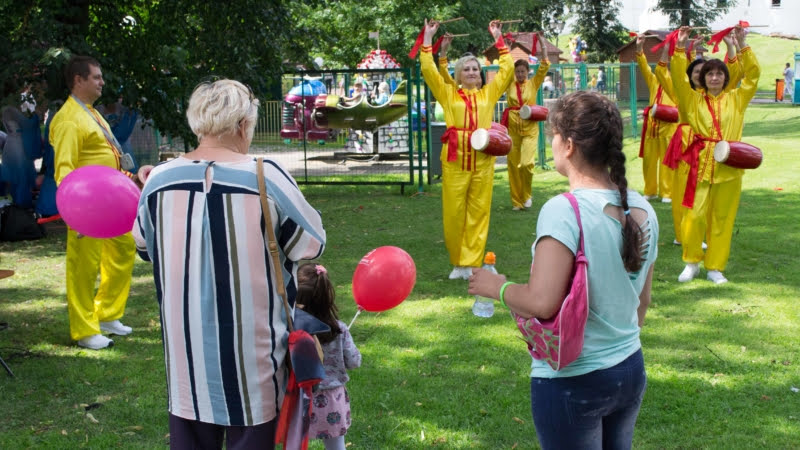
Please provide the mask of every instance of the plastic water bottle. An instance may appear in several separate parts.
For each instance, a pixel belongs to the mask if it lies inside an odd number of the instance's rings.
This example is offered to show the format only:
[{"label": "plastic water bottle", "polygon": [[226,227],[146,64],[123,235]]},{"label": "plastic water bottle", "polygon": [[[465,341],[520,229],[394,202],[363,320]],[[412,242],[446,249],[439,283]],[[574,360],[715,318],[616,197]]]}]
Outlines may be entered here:
[{"label": "plastic water bottle", "polygon": [[[493,299],[475,295],[475,301],[472,307],[472,311],[475,316],[488,318],[493,316],[494,310],[494,301]],[[483,269],[484,269],[496,274],[497,272],[495,268],[496,257],[493,252],[487,252],[484,259]]]}]

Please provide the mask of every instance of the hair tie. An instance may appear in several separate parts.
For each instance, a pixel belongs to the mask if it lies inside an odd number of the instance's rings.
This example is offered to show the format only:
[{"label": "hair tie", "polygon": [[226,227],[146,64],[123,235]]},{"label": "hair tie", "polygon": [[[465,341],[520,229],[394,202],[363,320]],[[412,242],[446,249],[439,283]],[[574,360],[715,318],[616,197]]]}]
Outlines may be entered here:
[{"label": "hair tie", "polygon": [[624,211],[624,215],[627,216],[631,215],[630,214],[630,209],[625,209]]},{"label": "hair tie", "polygon": [[315,264],[315,269],[317,274],[327,274],[327,272],[326,268],[322,265],[317,264],[316,266]]}]

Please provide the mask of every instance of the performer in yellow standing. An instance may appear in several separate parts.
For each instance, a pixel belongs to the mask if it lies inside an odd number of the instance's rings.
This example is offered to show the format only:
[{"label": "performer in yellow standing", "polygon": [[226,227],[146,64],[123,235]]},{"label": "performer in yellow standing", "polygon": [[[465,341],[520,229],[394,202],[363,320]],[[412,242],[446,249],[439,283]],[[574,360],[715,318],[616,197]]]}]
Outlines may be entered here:
[{"label": "performer in yellow standing", "polygon": [[507,127],[512,141],[512,148],[507,157],[507,163],[510,193],[513,210],[520,210],[530,208],[532,204],[531,194],[532,180],[538,141],[539,127],[539,122],[522,119],[519,113],[520,108],[524,105],[535,105],[538,91],[546,75],[550,65],[543,50],[542,40],[538,40],[539,59],[540,63],[533,79],[528,79],[528,74],[530,69],[528,61],[524,59],[517,60],[514,65],[515,82],[511,84],[506,93],[508,106],[504,112],[502,124]]},{"label": "performer in yellow standing", "polygon": [[644,197],[648,200],[660,196],[665,203],[671,202],[672,182],[673,174],[672,169],[661,163],[665,156],[667,147],[677,127],[677,122],[672,123],[660,120],[650,114],[653,108],[676,107],[674,99],[665,94],[665,90],[654,75],[644,55],[643,46],[646,39],[643,35],[638,35],[636,41],[637,53],[636,57],[638,66],[649,91],[649,105],[645,110],[640,147],[640,155],[643,159]]},{"label": "performer in yellow standing", "polygon": [[[130,287],[135,254],[135,245],[131,233],[108,239],[99,239],[78,235],[75,230],[70,228],[67,235],[66,266],[66,289],[71,338],[83,347],[95,350],[112,346],[114,341],[104,336],[100,332],[119,335],[131,334],[132,329],[118,321],[124,313]],[[89,165],[101,165],[121,170],[126,169],[121,150],[102,115],[91,105],[100,98],[104,83],[99,63],[93,58],[75,55],[67,64],[66,79],[71,95],[54,117],[50,125],[50,139],[55,151],[55,180],[58,185],[72,170]],[[100,277],[99,288],[94,292],[99,271]]]},{"label": "performer in yellow standing", "polygon": [[[678,47],[671,60],[670,70],[677,99],[694,134],[691,144],[680,156],[680,170],[688,173],[683,203],[688,208],[681,223],[682,260],[687,264],[677,280],[684,282],[692,280],[699,272],[699,262],[703,261],[708,272],[707,278],[717,284],[728,282],[723,273],[729,258],[733,228],[741,193],[743,170],[715,162],[713,156],[714,144],[720,140],[741,141],[744,113],[756,90],[761,70],[753,52],[745,42],[745,32],[739,25],[734,30],[736,39],[742,48],[740,59],[744,76],[740,86],[727,92],[724,90],[730,82],[730,75],[727,67],[721,60],[713,59],[704,63],[700,75],[700,82],[705,92],[698,92],[692,89],[685,73],[687,62],[684,47],[690,31],[688,27],[682,27],[678,35]],[[708,248],[704,255],[701,245],[708,226]]]},{"label": "performer in yellow standing", "polygon": [[433,60],[431,41],[439,26],[437,21],[426,21],[420,58],[422,74],[428,86],[443,109],[447,128],[442,138],[444,143],[441,154],[443,179],[442,188],[442,205],[445,245],[450,256],[450,261],[455,267],[450,274],[451,279],[467,279],[471,274],[471,267],[479,267],[482,261],[488,234],[492,196],[495,157],[473,150],[469,144],[471,132],[479,128],[490,128],[495,105],[513,79],[513,61],[502,39],[499,21],[491,21],[489,28],[500,54],[500,69],[492,81],[481,87],[481,68],[477,59],[471,55],[460,58],[455,65],[455,80],[461,87],[444,82]]},{"label": "performer in yellow standing", "polygon": [[[669,161],[665,157],[662,161],[665,166],[673,168],[673,175],[671,192],[672,196],[676,200],[671,203],[671,208],[675,237],[673,244],[680,245],[681,231],[681,222],[687,209],[682,203],[689,170],[678,170],[679,159]],[[680,155],[686,150],[693,139],[693,134],[685,114],[685,109],[678,105],[679,117],[679,122],[667,149],[667,154],[671,153],[670,146],[675,146],[673,155]],[[732,36],[724,38],[727,48],[727,60],[726,64],[732,81],[726,86],[725,91],[729,91],[741,81],[743,75],[737,54],[741,50]],[[665,46],[655,70],[655,75],[664,92],[677,105],[677,99],[668,67],[670,59],[669,46]],[[687,51],[687,57],[689,62],[686,73],[691,88],[699,92],[704,92],[700,82],[700,73],[702,69],[703,59],[697,59],[694,50]],[[701,39],[697,38],[691,48],[694,48]],[[706,249],[706,244],[702,243],[702,248]]]}]

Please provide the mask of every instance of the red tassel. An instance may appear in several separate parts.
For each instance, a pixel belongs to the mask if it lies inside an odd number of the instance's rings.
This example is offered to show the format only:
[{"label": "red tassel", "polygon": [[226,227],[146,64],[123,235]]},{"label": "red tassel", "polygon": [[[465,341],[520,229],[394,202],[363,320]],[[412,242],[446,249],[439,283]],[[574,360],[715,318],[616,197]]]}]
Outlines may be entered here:
[{"label": "red tassel", "polygon": [[679,30],[674,30],[668,34],[665,38],[663,42],[657,44],[651,48],[651,53],[658,53],[665,45],[669,45],[669,56],[673,56],[677,42],[678,34]]},{"label": "red tassel", "polygon": [[724,29],[717,33],[713,34],[707,43],[709,45],[714,45],[712,53],[716,53],[719,49],[719,45],[723,38],[729,34],[735,27],[730,27]]},{"label": "red tassel", "polygon": [[[531,51],[535,54],[537,53],[538,38],[538,34],[534,33],[533,36],[533,42]],[[546,59],[546,54],[545,57]]]},{"label": "red tassel", "polygon": [[440,36],[436,41],[432,47],[432,53],[434,54],[438,53],[443,40],[444,36]]},{"label": "red tassel", "polygon": [[425,27],[424,26],[418,35],[415,41],[415,43],[408,55],[410,59],[412,59],[416,58],[418,52],[420,47],[422,46],[424,38]]}]

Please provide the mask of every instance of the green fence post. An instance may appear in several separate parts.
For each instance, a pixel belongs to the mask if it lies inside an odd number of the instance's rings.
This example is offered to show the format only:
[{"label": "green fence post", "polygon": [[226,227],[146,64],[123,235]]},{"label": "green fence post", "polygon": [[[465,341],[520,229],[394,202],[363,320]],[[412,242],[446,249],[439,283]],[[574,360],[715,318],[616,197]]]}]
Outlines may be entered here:
[{"label": "green fence post", "polygon": [[637,104],[636,71],[637,68],[636,63],[632,62],[629,65],[630,93],[630,107],[631,115],[632,137],[636,138],[639,133],[637,119],[638,121]]},{"label": "green fence post", "polygon": [[[546,164],[546,149],[545,128],[544,121],[539,121],[539,123],[537,124],[539,132],[538,137],[538,165],[541,169],[548,170],[552,169]],[[540,86],[537,95],[537,105],[543,105],[544,103],[543,92]]]}]

